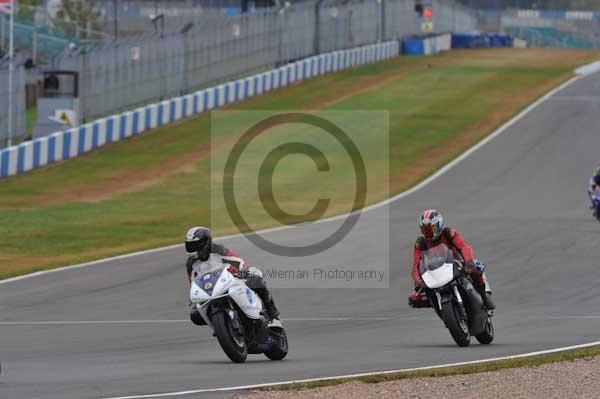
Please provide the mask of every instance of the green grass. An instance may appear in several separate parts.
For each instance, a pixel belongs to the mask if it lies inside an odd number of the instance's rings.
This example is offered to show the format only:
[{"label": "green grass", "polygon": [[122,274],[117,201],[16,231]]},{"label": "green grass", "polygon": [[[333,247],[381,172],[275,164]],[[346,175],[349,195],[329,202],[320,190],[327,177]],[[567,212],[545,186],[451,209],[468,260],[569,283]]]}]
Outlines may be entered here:
[{"label": "green grass", "polygon": [[491,361],[465,365],[444,367],[439,367],[428,369],[394,373],[378,374],[369,376],[323,380],[308,382],[295,383],[264,388],[261,390],[298,390],[320,388],[320,387],[340,385],[352,381],[359,381],[365,383],[377,383],[407,379],[413,378],[438,377],[496,371],[511,368],[533,367],[553,363],[593,357],[600,355],[600,346],[594,346],[586,348],[564,351],[548,354],[530,356],[504,360]]},{"label": "green grass", "polygon": [[[180,242],[183,232],[192,224],[211,224],[211,182],[218,181],[216,175],[211,176],[211,151],[216,166],[226,158],[228,142],[247,127],[248,115],[235,113],[217,114],[212,120],[216,145],[209,151],[211,119],[204,115],[108,146],[76,159],[57,164],[0,182],[0,278],[93,259]],[[337,123],[346,126],[365,152],[368,164],[372,166],[367,200],[371,202],[383,199],[416,183],[475,143],[532,101],[570,76],[574,67],[591,61],[599,54],[591,52],[561,52],[545,50],[485,50],[448,53],[434,57],[403,57],[314,79],[230,106],[226,110],[291,110],[300,109],[389,111],[390,158],[382,157],[378,150],[383,138],[357,111],[338,117]],[[320,196],[335,198],[327,214],[342,213],[351,207],[353,187],[347,183],[352,177],[350,168],[338,167],[346,162],[333,145],[321,141],[307,128],[291,127],[278,130],[259,140],[264,148],[275,145],[280,138],[312,137],[313,142],[328,146],[332,164],[331,173],[320,173],[306,157],[290,156],[280,162],[274,182],[275,195],[282,208],[293,213],[306,213]],[[253,227],[265,227],[271,224],[255,197],[256,183],[251,183],[249,191],[240,194]],[[250,180],[262,159],[256,147],[244,162],[239,176]],[[234,231],[228,221],[214,222],[218,233]],[[221,214],[222,205],[214,204],[214,213]]]},{"label": "green grass", "polygon": [[32,136],[33,131],[33,127],[36,121],[37,115],[37,107],[31,107],[26,110],[25,115],[25,135],[27,138],[31,138]]}]

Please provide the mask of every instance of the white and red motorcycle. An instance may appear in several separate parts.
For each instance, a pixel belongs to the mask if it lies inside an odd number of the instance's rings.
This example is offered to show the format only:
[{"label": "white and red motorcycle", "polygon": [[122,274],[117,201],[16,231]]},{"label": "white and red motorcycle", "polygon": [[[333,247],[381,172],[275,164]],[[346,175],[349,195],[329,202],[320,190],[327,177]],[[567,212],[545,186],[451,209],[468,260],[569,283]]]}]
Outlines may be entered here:
[{"label": "white and red motorcycle", "polygon": [[492,322],[493,312],[486,309],[482,298],[474,287],[470,277],[464,272],[463,263],[459,260],[455,259],[451,250],[444,243],[423,252],[420,267],[420,271],[422,279],[427,288],[426,293],[428,298],[437,314],[442,320],[457,344],[462,347],[469,345],[471,336],[474,336],[481,344],[490,344],[494,338],[494,328]]},{"label": "white and red motorcycle", "polygon": [[245,361],[248,354],[258,354],[262,353],[271,360],[282,360],[288,354],[288,344],[285,329],[279,319],[269,320],[260,297],[253,290],[249,288],[244,280],[237,277],[228,270],[228,264],[224,263],[221,256],[217,254],[211,254],[208,260],[195,265],[191,277],[190,297],[192,304],[199,312],[192,321],[199,325],[206,324],[212,329],[226,355],[235,363],[241,363]]}]

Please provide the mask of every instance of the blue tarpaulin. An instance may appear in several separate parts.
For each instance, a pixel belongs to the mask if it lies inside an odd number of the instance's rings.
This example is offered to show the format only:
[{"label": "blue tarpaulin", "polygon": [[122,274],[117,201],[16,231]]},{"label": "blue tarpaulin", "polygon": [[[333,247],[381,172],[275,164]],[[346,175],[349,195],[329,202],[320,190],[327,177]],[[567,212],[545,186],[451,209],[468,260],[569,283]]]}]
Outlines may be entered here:
[{"label": "blue tarpaulin", "polygon": [[425,51],[424,40],[419,38],[410,38],[402,40],[402,54],[411,55],[424,55]]},{"label": "blue tarpaulin", "polygon": [[480,32],[475,31],[471,32],[453,33],[452,35],[451,44],[452,48],[474,48],[483,47],[489,44],[489,41],[486,36]]},{"label": "blue tarpaulin", "polygon": [[484,47],[509,47],[513,45],[513,39],[508,35],[498,33],[494,34],[488,34],[476,31],[469,31],[471,32],[453,33],[452,36],[452,48],[464,49],[468,49]]},{"label": "blue tarpaulin", "polygon": [[495,33],[497,34],[492,34],[488,35],[490,40],[490,46],[495,47],[510,47],[514,44],[513,43],[512,37],[504,34]]}]

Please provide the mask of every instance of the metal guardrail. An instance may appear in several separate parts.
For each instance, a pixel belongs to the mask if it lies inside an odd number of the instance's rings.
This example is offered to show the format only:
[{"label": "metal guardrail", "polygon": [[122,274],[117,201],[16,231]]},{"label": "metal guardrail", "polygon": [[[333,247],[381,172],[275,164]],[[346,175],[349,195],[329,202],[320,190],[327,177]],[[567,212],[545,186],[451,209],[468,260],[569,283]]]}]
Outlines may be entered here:
[{"label": "metal guardrail", "polygon": [[183,96],[138,108],[134,110],[115,115],[72,129],[0,150],[0,178],[16,175],[52,163],[76,157],[108,143],[115,142],[190,116],[205,112],[220,106],[264,93],[302,80],[355,66],[390,58],[399,55],[399,41],[392,41],[314,56],[251,76],[232,81]]},{"label": "metal guardrail", "polygon": [[[0,69],[0,148],[5,147],[9,141],[9,130],[12,131],[10,138],[13,144],[25,141],[25,71],[23,67],[15,67],[12,78],[12,92],[9,82],[9,71],[6,69]],[[13,99],[12,112],[12,129],[9,129],[9,98]]]},{"label": "metal guardrail", "polygon": [[[200,18],[177,33],[164,33],[158,32],[67,51],[55,60],[54,68],[79,71],[80,83],[81,117],[87,121],[138,106],[191,92],[214,84],[279,66],[295,60],[327,52],[395,39],[422,32],[414,8],[415,0],[318,0],[293,3],[278,9],[270,9],[236,16],[212,15]],[[474,29],[478,23],[474,12],[451,0],[433,0],[435,32],[461,31]]]},{"label": "metal guardrail", "polygon": [[520,39],[527,41],[530,47],[536,47],[573,48],[584,49],[600,48],[600,27],[597,20],[593,20],[584,18],[567,18],[567,13],[556,14],[551,18],[547,18],[538,13],[533,14],[521,12],[516,12],[502,16],[501,21],[501,25],[503,30]]}]

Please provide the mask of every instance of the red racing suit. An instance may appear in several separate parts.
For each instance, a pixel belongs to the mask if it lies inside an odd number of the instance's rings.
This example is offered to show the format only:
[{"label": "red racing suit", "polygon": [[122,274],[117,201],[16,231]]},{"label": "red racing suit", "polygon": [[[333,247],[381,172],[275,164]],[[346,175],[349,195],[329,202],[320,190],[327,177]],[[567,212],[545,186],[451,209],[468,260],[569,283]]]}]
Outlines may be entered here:
[{"label": "red racing suit", "polygon": [[[453,254],[456,259],[462,259],[466,263],[473,262],[473,256],[472,248],[465,242],[460,234],[454,228],[445,227],[442,231],[439,237],[435,240],[428,240],[421,236],[417,238],[414,248],[413,257],[412,276],[416,286],[422,282],[419,269],[423,250],[435,247],[443,243],[452,250]],[[420,290],[416,289],[409,297],[409,303],[412,303],[414,307],[431,307],[427,298]],[[484,276],[474,269],[469,274],[475,284],[480,286],[485,284]]]}]

